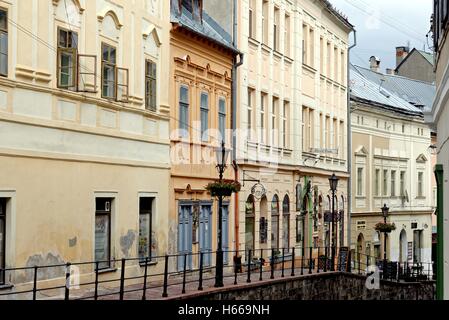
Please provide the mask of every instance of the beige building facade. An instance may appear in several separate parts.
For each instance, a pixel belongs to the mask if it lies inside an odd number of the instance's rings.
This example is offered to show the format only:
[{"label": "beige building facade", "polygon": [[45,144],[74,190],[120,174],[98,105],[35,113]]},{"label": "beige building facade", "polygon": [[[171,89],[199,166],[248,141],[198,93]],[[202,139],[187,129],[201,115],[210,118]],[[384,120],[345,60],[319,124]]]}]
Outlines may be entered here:
[{"label": "beige building facade", "polygon": [[299,251],[309,247],[330,247],[329,224],[331,197],[328,178],[335,172],[340,179],[336,196],[335,209],[341,218],[338,222],[338,246],[345,245],[347,210],[347,129],[347,59],[349,35],[353,27],[325,1],[246,1],[239,1],[238,28],[238,47],[245,55],[245,63],[238,69],[237,161],[239,168],[239,180],[244,185],[239,195],[239,221],[236,248],[247,252],[252,249],[252,256],[261,257],[260,249],[291,252],[293,247]]},{"label": "beige building facade", "polygon": [[[169,104],[168,88],[169,42],[169,3],[165,1],[148,1],[24,0],[0,1],[2,51],[0,85],[0,161],[1,249],[0,268],[19,267],[99,260],[105,277],[114,276],[117,265],[111,259],[148,257],[155,265],[149,268],[159,268],[156,257],[166,254],[168,245],[168,193],[170,177]],[[6,272],[0,280],[0,285],[30,281],[28,273]],[[137,262],[131,269],[137,274],[142,271]],[[60,271],[47,274],[48,278],[61,276]],[[91,265],[81,272],[88,274],[94,270]]]},{"label": "beige building facade", "polygon": [[[352,148],[353,177],[352,190],[351,249],[364,269],[368,261],[372,264],[384,258],[384,249],[388,260],[404,263],[424,263],[426,270],[432,271],[432,215],[434,211],[433,202],[431,159],[430,147],[431,143],[431,130],[424,122],[422,111],[385,89],[379,89],[377,82],[371,82],[354,68],[351,72]],[[375,230],[376,224],[384,221],[381,208],[385,205],[390,209],[387,222],[395,224],[396,229],[387,235],[385,250],[384,246],[384,234]]]}]

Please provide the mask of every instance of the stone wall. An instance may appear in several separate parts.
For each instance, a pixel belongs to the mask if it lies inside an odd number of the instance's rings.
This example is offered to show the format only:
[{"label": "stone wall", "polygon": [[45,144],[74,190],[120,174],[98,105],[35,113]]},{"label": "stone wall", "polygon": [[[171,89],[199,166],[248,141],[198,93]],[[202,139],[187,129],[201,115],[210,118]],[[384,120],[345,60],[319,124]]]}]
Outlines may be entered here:
[{"label": "stone wall", "polygon": [[434,300],[435,290],[435,286],[434,282],[415,283],[400,283],[385,281],[380,281],[380,290],[368,290],[365,284],[367,277],[363,276],[346,273],[327,273],[304,276],[291,277],[258,283],[258,281],[254,281],[250,284],[246,284],[232,288],[215,289],[211,291],[207,292],[198,293],[193,296],[183,297],[178,297],[178,299],[228,300]]}]

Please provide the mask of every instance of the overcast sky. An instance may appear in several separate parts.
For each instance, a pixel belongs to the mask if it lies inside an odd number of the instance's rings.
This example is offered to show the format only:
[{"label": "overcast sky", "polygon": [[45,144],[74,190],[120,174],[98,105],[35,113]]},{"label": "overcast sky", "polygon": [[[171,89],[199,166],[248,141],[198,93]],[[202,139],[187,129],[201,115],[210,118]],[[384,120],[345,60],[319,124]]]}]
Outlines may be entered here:
[{"label": "overcast sky", "polygon": [[353,49],[351,59],[353,64],[369,67],[369,58],[373,55],[378,56],[381,60],[381,69],[384,73],[386,68],[396,68],[395,46],[406,46],[410,41],[410,49],[416,48],[421,50],[425,47],[426,51],[430,51],[431,39],[427,43],[426,36],[430,28],[430,19],[432,12],[432,0],[330,0],[331,3],[348,17],[350,22],[356,27],[357,33],[357,47]]}]

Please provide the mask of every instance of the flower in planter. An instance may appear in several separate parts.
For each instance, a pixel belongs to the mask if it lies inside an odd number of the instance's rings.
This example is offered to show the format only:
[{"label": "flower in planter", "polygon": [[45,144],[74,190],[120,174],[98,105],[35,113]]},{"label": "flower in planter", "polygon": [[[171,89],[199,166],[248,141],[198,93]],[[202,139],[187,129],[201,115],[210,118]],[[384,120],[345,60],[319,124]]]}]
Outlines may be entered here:
[{"label": "flower in planter", "polygon": [[216,197],[221,196],[230,196],[233,194],[231,193],[236,193],[240,191],[241,187],[240,183],[236,181],[228,182],[224,181],[220,182],[221,181],[215,181],[217,182],[210,183],[206,186],[206,190],[210,192],[212,196]]},{"label": "flower in planter", "polygon": [[394,223],[385,223],[381,222],[377,224],[376,223],[375,230],[380,232],[389,233],[397,229]]}]

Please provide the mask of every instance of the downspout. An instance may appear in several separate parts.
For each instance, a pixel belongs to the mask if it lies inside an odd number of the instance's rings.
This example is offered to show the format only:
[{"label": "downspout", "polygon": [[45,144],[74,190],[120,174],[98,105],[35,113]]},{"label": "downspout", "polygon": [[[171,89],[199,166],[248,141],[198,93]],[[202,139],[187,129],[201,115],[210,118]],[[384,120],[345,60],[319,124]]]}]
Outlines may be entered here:
[{"label": "downspout", "polygon": [[351,250],[351,240],[352,206],[352,141],[351,118],[351,104],[350,81],[350,55],[351,51],[357,44],[357,34],[355,29],[353,29],[354,37],[354,44],[348,48],[347,61],[347,116],[347,151],[348,171],[349,175],[348,182],[348,189],[347,193],[348,203],[348,219],[347,236],[348,246]]},{"label": "downspout", "polygon": [[436,279],[436,300],[444,300],[444,238],[443,234],[444,230],[444,192],[443,188],[444,184],[444,172],[443,165],[437,164],[435,167],[435,176],[437,184],[437,243],[436,272],[437,270]]},{"label": "downspout", "polygon": [[[244,55],[241,53],[239,53],[239,59],[238,63],[235,55],[232,70],[232,93],[231,97],[232,103],[232,113],[231,117],[232,127],[232,160],[234,171],[235,177],[235,181],[239,181],[239,170],[237,162],[237,138],[236,134],[237,124],[237,68],[243,64],[244,59]],[[236,256],[239,256],[239,194],[238,192],[234,194],[234,238],[235,244]],[[238,26],[237,22],[238,14],[237,4],[238,0],[234,0],[233,7],[233,45],[236,49],[238,45],[237,37],[238,33]]]}]

